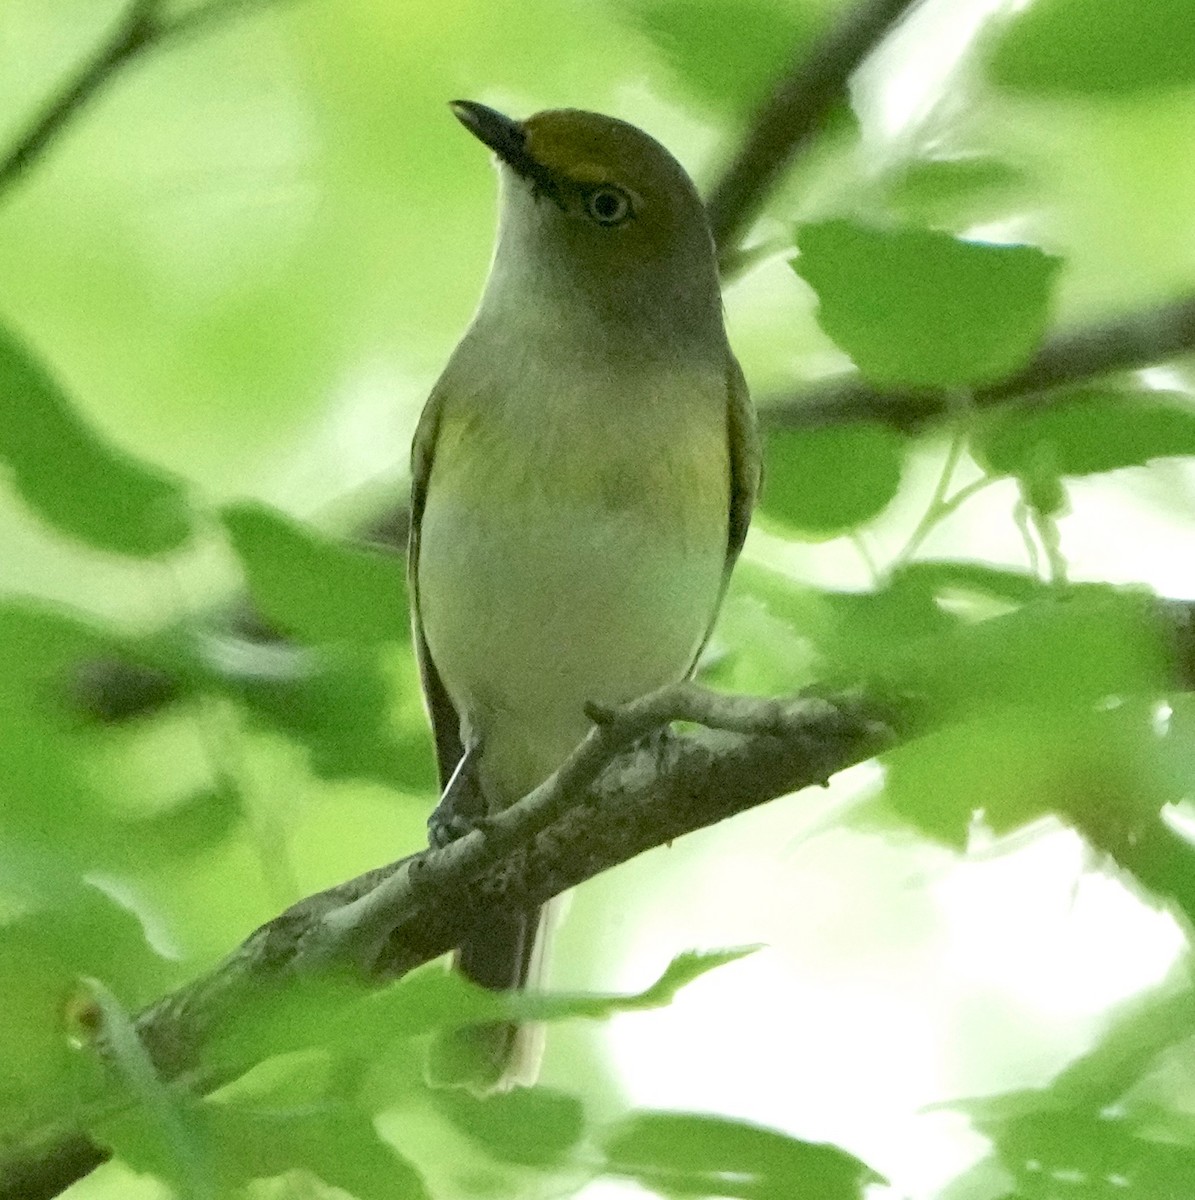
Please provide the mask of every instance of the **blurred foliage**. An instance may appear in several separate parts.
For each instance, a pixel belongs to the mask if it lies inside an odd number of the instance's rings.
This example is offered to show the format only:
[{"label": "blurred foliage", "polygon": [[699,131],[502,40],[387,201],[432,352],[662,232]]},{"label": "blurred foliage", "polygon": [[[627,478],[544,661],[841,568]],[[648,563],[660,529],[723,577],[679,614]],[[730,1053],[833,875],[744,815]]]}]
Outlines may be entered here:
[{"label": "blurred foliage", "polygon": [[826,23],[822,3],[789,5],[770,0],[629,0],[625,8],[630,22],[643,30],[686,92],[712,112],[745,118],[767,93],[777,76],[809,48]]},{"label": "blurred foliage", "polygon": [[233,547],[242,564],[249,593],[258,612],[281,633],[308,644],[347,642],[366,644],[408,639],[410,624],[406,614],[405,565],[399,556],[342,545],[308,530],[259,504],[244,503],[226,506],[220,515]]},{"label": "blurred foliage", "polygon": [[1046,408],[1029,412],[1014,409],[994,413],[972,443],[978,460],[992,471],[1020,476],[1031,470],[1034,457],[1047,453],[1058,473],[1068,475],[1086,475],[1146,464],[1155,459],[1170,456],[1195,456],[1195,414],[1185,396],[1158,391],[1138,393],[1121,390],[1078,389],[1061,395]]},{"label": "blurred foliage", "polygon": [[833,1147],[803,1143],[777,1132],[718,1117],[678,1113],[643,1113],[631,1115],[609,1131],[604,1147],[612,1172],[639,1180],[668,1197],[720,1195],[760,1200],[809,1195],[830,1200],[848,1200],[859,1195],[861,1187],[880,1178],[857,1159]]},{"label": "blurred foliage", "polygon": [[1052,281],[1060,263],[1036,248],[964,241],[932,230],[910,229],[881,230],[841,220],[804,225],[798,230],[795,270],[814,288],[819,300],[818,319],[827,333],[850,354],[865,376],[879,384],[907,388],[925,387],[966,388],[1000,378],[1022,365],[1039,343],[1047,323]]},{"label": "blurred foliage", "polygon": [[[256,992],[214,1029],[192,1079],[158,1079],[131,1021],[141,1007],[196,976],[287,903],[419,846],[436,779],[410,645],[402,558],[350,535],[402,496],[410,426],[477,295],[492,239],[493,180],[443,106],[458,94],[523,112],[566,103],[616,112],[662,136],[707,187],[763,97],[845,9],[847,0],[616,0],[592,6],[533,0],[398,7],[380,0],[245,2],[191,37],[147,54],[68,121],[44,159],[0,189],[0,792],[0,1159],[47,1129],[83,1127],[124,1164],[79,1194],[121,1196],[132,1172],[156,1177],[183,1197],[315,1193],[318,1185],[369,1198],[563,1195],[610,1177],[664,1195],[845,1199],[913,1195],[925,1148],[831,1119],[803,1122],[795,1097],[850,1085],[860,1015],[847,1011],[831,1070],[778,1079],[773,1062],[738,1063],[756,1084],[752,1105],[700,1114],[693,1103],[646,1104],[603,1058],[567,1060],[551,1085],[482,1100],[425,1084],[425,1047],[437,1031],[480,1020],[621,1021],[662,1008],[666,1019],[734,976],[740,952],[651,952],[672,965],[651,985],[494,998],[433,967],[375,991],[341,976]],[[886,757],[875,792],[830,822],[856,845],[880,837],[915,865],[931,849],[957,866],[982,861],[977,845],[1026,846],[1060,822],[1084,839],[1091,875],[1177,927],[1184,944],[1169,978],[1088,1025],[1092,1044],[1045,1080],[1033,1075],[956,1106],[986,1143],[979,1162],[916,1200],[1176,1200],[1195,1177],[1195,997],[1184,943],[1195,913],[1190,819],[1195,733],[1190,677],[1152,589],[1174,578],[1192,595],[1192,359],[979,409],[970,390],[1023,368],[1052,328],[1195,291],[1195,26],[1189,0],[1034,0],[1026,6],[928,0],[852,81],[855,121],[837,121],[769,200],[753,265],[727,292],[728,321],[749,378],[797,397],[808,378],[853,364],[865,384],[947,394],[949,415],[934,428],[897,430],[878,420],[769,432],[764,503],[702,672],[716,686],[761,693],[858,682],[915,702],[923,730]],[[116,25],[122,0],[7,0],[0,21],[0,157]],[[743,987],[674,1066],[681,1097],[707,1058],[776,1011]],[[629,883],[599,925],[562,935],[604,970],[650,900]],[[690,909],[688,887],[721,895],[716,830],[696,885],[675,852],[651,866],[671,912]],[[943,1033],[937,1099],[959,1094],[999,1050]],[[724,889],[746,926],[803,936],[809,914]],[[1078,552],[1082,525],[1122,550],[1164,531],[1149,572]],[[752,852],[753,879],[792,872],[789,829]],[[895,1094],[901,1067],[870,1059],[860,1111]],[[807,1015],[787,997],[773,1036],[779,1061]],[[1128,956],[1127,935],[1108,929],[1106,958]],[[926,970],[925,1011],[951,966]],[[833,929],[834,895],[814,915]],[[871,886],[857,868],[843,894]]]},{"label": "blurred foliage", "polygon": [[[1187,1190],[1195,1160],[1195,1135],[1190,1116],[1159,1067],[1178,1062],[1188,1074],[1192,1065],[1191,1020],[1194,1014],[1189,979],[1175,976],[1152,995],[1128,1005],[1112,1023],[1100,1045],[1068,1066],[1048,1087],[956,1103],[993,1142],[998,1162],[1016,1187],[1007,1194],[1032,1200],[1045,1198],[1135,1196],[1158,1198],[1181,1195]],[[966,1177],[949,1191],[950,1200],[969,1195]]]},{"label": "blurred foliage", "polygon": [[769,484],[763,500],[763,511],[797,532],[813,536],[833,536],[855,528],[881,513],[897,494],[901,480],[905,446],[903,437],[883,424],[862,422],[839,428],[779,431],[768,439],[765,449],[765,470]]},{"label": "blurred foliage", "polygon": [[0,403],[5,419],[0,427],[0,454],[22,499],[41,516],[67,534],[107,551],[149,557],[178,548],[191,533],[191,517],[179,484],[102,442],[75,413],[68,398],[12,336],[0,329]]},{"label": "blurred foliage", "polygon": [[1187,0],[1152,0],[1144,4],[1129,0],[1108,0],[1095,6],[1080,0],[1037,0],[1006,32],[993,55],[992,72],[995,81],[1006,87],[1035,92],[1092,95],[1162,90],[1195,83],[1195,33]]}]

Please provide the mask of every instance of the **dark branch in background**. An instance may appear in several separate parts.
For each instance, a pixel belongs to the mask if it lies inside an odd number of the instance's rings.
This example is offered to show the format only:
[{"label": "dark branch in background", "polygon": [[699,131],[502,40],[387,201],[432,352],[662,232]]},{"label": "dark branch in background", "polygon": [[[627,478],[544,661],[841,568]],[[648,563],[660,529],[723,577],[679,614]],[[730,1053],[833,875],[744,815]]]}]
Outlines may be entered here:
[{"label": "dark branch in background", "polygon": [[198,33],[238,13],[280,0],[210,0],[169,19],[161,15],[163,0],[133,0],[106,39],[42,106],[0,161],[0,193],[14,186],[41,160],[71,122],[121,75],[124,68],[150,51]]},{"label": "dark branch in background", "polygon": [[[983,407],[1028,398],[1036,405],[1047,405],[1057,398],[1051,393],[1114,373],[1146,367],[1195,350],[1195,296],[1188,296],[1165,305],[1059,334],[1047,341],[1023,369],[1004,379],[974,391],[974,403]],[[766,428],[815,428],[868,420],[912,429],[947,413],[948,396],[937,391],[903,392],[872,387],[857,375],[807,386],[793,394],[760,401],[760,417]]]},{"label": "dark branch in background", "polygon": [[118,76],[120,68],[148,47],[153,39],[154,16],[159,0],[134,0],[109,37],[46,104],[0,162],[0,190],[11,187],[44,155],[70,122]]},{"label": "dark branch in background", "polygon": [[853,73],[887,35],[893,26],[917,0],[867,0],[846,10],[832,28],[811,47],[803,48],[788,75],[784,76],[755,115],[734,156],[709,193],[707,208],[723,271],[738,250],[742,235],[760,212],[771,190],[796,158],[821,133],[830,114],[846,98],[848,81]]},{"label": "dark branch in background", "polygon": [[[442,849],[425,851],[304,899],[255,932],[211,973],[153,1004],[136,1019],[137,1032],[163,1080],[181,1078],[206,1091],[226,1081],[198,1077],[206,1040],[217,1027],[291,981],[334,968],[356,969],[369,984],[381,985],[452,949],[484,913],[532,907],[638,854],[785,794],[827,781],[834,773],[877,754],[894,739],[882,715],[852,700],[839,705],[817,698],[767,699],[718,695],[682,684],[601,716],[599,725],[554,777],[485,827]],[[0,1162],[0,1200],[34,1200],[56,1194],[104,1160],[105,1151],[73,1130]],[[706,721],[712,728],[627,749],[629,740],[677,719]]]},{"label": "dark branch in background", "polygon": [[52,1136],[40,1145],[29,1147],[20,1157],[7,1159],[0,1165],[0,1200],[51,1200],[108,1160],[109,1153],[82,1133],[72,1133],[59,1136]]}]

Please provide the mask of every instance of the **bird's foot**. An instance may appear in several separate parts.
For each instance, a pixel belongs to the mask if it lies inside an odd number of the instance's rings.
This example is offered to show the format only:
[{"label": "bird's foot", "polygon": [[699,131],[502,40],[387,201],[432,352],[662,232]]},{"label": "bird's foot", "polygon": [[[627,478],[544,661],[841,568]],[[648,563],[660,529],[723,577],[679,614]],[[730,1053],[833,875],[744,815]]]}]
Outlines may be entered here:
[{"label": "bird's foot", "polygon": [[474,743],[465,752],[449,781],[437,805],[428,818],[428,841],[431,848],[441,848],[467,835],[482,823],[487,813],[485,801],[476,773],[476,765],[480,755],[480,743]]}]

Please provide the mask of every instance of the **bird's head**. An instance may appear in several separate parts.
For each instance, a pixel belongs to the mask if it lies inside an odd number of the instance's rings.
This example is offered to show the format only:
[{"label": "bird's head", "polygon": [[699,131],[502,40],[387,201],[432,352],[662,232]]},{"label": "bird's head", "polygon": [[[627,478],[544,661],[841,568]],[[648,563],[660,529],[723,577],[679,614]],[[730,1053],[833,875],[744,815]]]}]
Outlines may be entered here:
[{"label": "bird's head", "polygon": [[498,286],[519,302],[585,308],[604,321],[695,332],[722,328],[714,248],[703,204],[683,167],[659,142],[631,124],[600,114],[572,109],[547,110],[520,122],[475,102],[457,101],[451,106],[459,120],[497,155],[503,181],[500,232],[490,290]]}]

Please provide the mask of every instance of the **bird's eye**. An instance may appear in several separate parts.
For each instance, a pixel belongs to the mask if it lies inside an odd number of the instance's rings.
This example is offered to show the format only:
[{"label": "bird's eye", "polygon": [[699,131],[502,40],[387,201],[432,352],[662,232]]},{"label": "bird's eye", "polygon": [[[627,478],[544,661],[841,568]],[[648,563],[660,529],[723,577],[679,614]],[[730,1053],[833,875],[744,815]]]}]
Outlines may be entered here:
[{"label": "bird's eye", "polygon": [[622,189],[612,186],[603,186],[593,189],[586,197],[586,208],[589,216],[598,223],[607,226],[619,225],[633,213],[630,197]]}]

